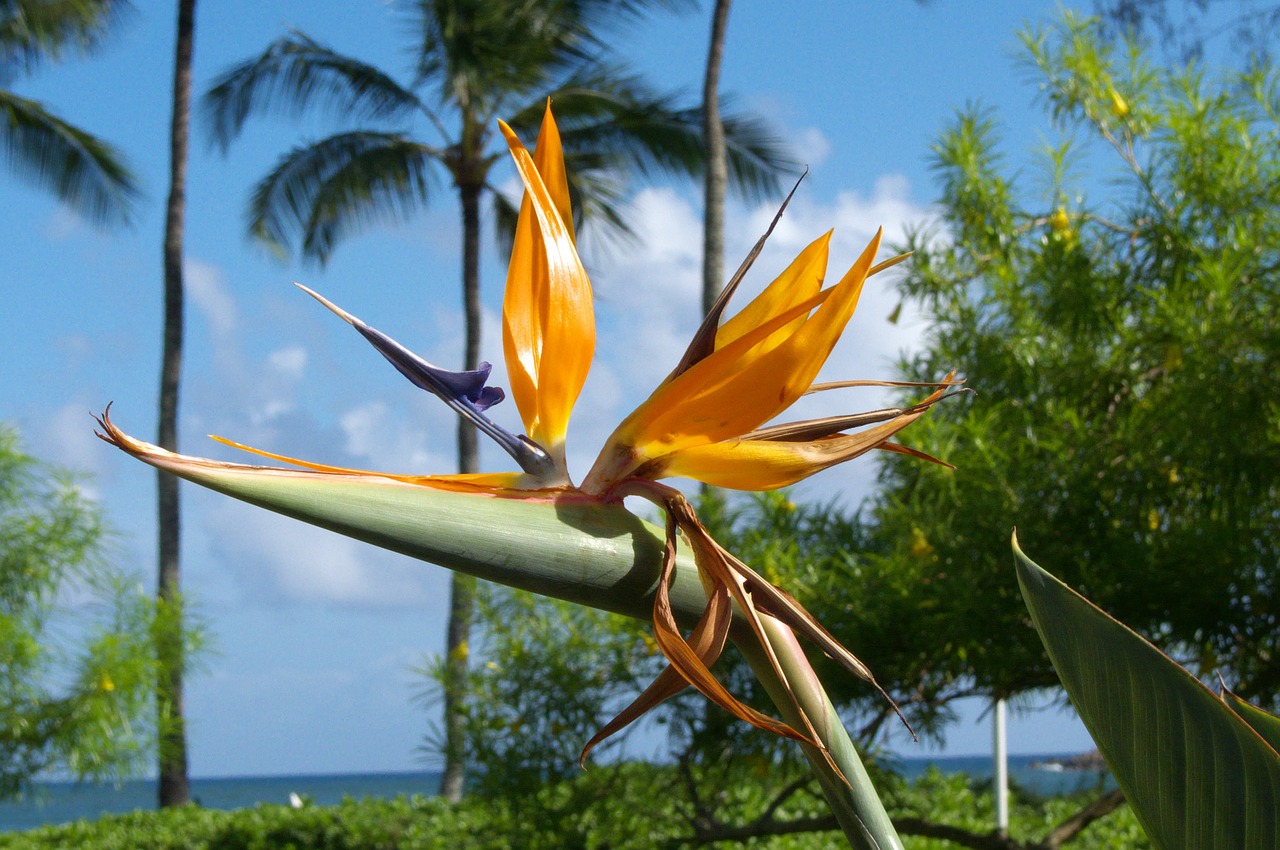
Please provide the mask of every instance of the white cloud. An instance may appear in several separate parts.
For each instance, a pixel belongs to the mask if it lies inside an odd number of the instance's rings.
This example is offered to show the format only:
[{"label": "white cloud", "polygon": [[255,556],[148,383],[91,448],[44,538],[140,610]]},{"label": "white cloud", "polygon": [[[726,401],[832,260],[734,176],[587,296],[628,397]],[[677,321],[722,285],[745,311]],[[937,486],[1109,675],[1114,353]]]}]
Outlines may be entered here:
[{"label": "white cloud", "polygon": [[376,437],[377,429],[387,417],[388,409],[386,404],[379,402],[373,402],[351,409],[341,416],[339,421],[346,438],[346,451],[358,456],[370,456],[377,450],[379,443]]},{"label": "white cloud", "polygon": [[221,341],[231,336],[238,321],[238,309],[227,284],[224,273],[218,267],[193,258],[188,258],[184,263],[184,284],[194,304],[208,323],[216,340]]},{"label": "white cloud", "polygon": [[628,214],[639,238],[635,249],[609,262],[602,262],[593,279],[597,294],[597,319],[601,330],[597,346],[597,368],[604,363],[610,364],[624,389],[622,395],[634,404],[639,387],[651,388],[661,381],[678,359],[697,324],[700,307],[702,232],[699,218],[693,206],[670,190],[645,190],[637,196]]},{"label": "white cloud", "polygon": [[[637,196],[628,212],[628,217],[643,241],[642,255],[645,263],[666,267],[673,266],[685,272],[698,272],[703,228],[701,219],[693,208],[671,189],[646,189]],[[673,282],[658,279],[648,282],[668,290]]]},{"label": "white cloud", "polygon": [[[345,438],[345,450],[368,468],[395,472],[444,473],[454,470],[452,429],[456,420],[453,413],[435,398],[425,396],[399,414],[382,401],[364,402],[340,414],[339,423]],[[414,414],[424,411],[429,424],[425,426]]]},{"label": "white cloud", "polygon": [[[850,252],[847,262],[851,262],[879,228],[884,228],[884,243],[900,242],[911,227],[929,219],[929,211],[911,203],[909,183],[903,175],[887,174],[877,178],[869,197],[856,190],[840,191],[833,205],[815,204],[802,194],[794,200],[779,223],[770,241],[770,248],[786,247],[788,255],[794,255],[799,249],[830,229],[836,230],[833,240],[833,262],[837,261],[844,250]],[[754,234],[763,233],[776,212],[773,206],[762,206],[752,211],[747,222],[747,231]]]},{"label": "white cloud", "polygon": [[307,352],[301,345],[295,345],[271,352],[267,358],[267,365],[275,373],[284,378],[291,380],[296,380],[302,376],[308,361]]},{"label": "white cloud", "polygon": [[[97,478],[105,474],[108,452],[104,451],[104,444],[95,436],[89,405],[76,402],[71,402],[58,409],[39,432],[41,444],[39,448],[41,454],[61,466],[79,472],[85,472]],[[87,484],[81,488],[89,496],[96,495]]]},{"label": "white cloud", "polygon": [[437,570],[345,537],[236,501],[223,501],[213,508],[206,521],[215,556],[237,573],[240,582],[257,600],[339,604],[377,608],[408,608],[428,606],[438,595],[441,578]]},{"label": "white cloud", "polygon": [[808,127],[793,135],[792,147],[798,161],[811,168],[820,164],[826,160],[831,150],[831,143],[819,128],[813,127]]},{"label": "white cloud", "polygon": [[64,204],[59,204],[44,225],[43,234],[51,243],[63,243],[87,229],[85,225],[85,220],[72,209]]}]

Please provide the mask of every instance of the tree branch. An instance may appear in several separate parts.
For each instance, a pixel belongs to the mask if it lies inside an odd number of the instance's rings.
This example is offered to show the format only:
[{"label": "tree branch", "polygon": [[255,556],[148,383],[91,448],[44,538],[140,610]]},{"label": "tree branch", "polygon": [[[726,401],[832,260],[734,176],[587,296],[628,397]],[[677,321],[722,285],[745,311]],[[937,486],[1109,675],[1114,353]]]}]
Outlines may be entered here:
[{"label": "tree branch", "polygon": [[894,818],[894,825],[902,836],[911,835],[944,840],[976,850],[1031,850],[1034,845],[1030,846],[997,832],[983,833],[976,833],[960,827],[932,822],[922,818],[910,817]]},{"label": "tree branch", "polygon": [[1055,850],[1074,838],[1092,823],[1115,810],[1126,802],[1122,790],[1116,789],[1103,796],[1063,821],[1051,830],[1041,843],[1044,850]]},{"label": "tree branch", "polygon": [[[732,826],[721,823],[694,823],[695,835],[678,840],[679,844],[700,845],[731,841],[742,841],[753,838],[839,830],[840,826],[833,815],[764,822],[758,820],[744,826]],[[920,817],[893,818],[894,826],[900,834],[940,839],[977,850],[1033,850],[1029,846],[995,833],[979,834],[955,826],[933,823]]]},{"label": "tree branch", "polygon": [[[895,817],[892,822],[900,835],[938,839],[975,850],[1057,850],[1075,838],[1092,823],[1119,808],[1126,801],[1121,791],[1115,790],[1094,801],[1053,828],[1040,842],[1024,842],[996,832],[980,833],[956,826],[937,823],[918,817]],[[701,806],[698,817],[691,819],[694,835],[673,840],[672,846],[689,845],[696,846],[755,838],[837,830],[841,827],[832,815],[775,821],[773,814],[781,800],[803,788],[805,783],[799,781],[789,785],[771,807],[760,817],[745,825],[735,826],[722,823]]]},{"label": "tree branch", "polygon": [[765,824],[773,822],[775,814],[782,805],[795,794],[809,786],[813,781],[813,776],[806,774],[795,780],[783,789],[769,804],[764,811],[753,823],[758,824]]}]

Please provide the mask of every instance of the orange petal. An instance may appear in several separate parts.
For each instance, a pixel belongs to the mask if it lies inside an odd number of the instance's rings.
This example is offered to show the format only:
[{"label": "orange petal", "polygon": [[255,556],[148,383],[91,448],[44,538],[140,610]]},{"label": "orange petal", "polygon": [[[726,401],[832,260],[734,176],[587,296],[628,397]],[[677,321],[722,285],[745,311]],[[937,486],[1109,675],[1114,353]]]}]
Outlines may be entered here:
[{"label": "orange petal", "polygon": [[[620,447],[626,447],[631,457],[632,469],[606,470],[598,475],[617,480],[645,461],[687,448],[742,436],[787,408],[809,388],[852,315],[880,241],[879,233],[839,284],[783,313],[701,360],[673,380],[662,385],[617,428],[601,456],[607,465]],[[778,344],[760,351],[756,345],[793,318],[796,312],[819,301],[817,308],[794,333]]]},{"label": "orange petal", "polygon": [[[771,319],[787,311],[816,294],[820,289],[825,275],[832,232],[829,231],[804,249],[782,274],[745,307],[722,324],[716,335],[716,349],[720,349]],[[767,348],[768,341],[779,342],[787,338],[804,320],[799,318],[780,329],[760,343],[761,349]]]},{"label": "orange petal", "polygon": [[[672,665],[668,665],[650,685],[629,705],[610,721],[587,742],[580,755],[580,765],[584,763],[591,750],[601,742],[620,731],[648,711],[689,687],[689,680]],[[705,665],[712,665],[723,650],[732,616],[729,595],[725,587],[721,586],[709,594],[707,607],[692,631],[688,643]],[[669,586],[675,567],[676,537],[674,516],[668,514],[667,535],[663,567],[659,580],[659,593]]]},{"label": "orange petal", "polygon": [[895,429],[882,436],[868,432],[839,436],[801,443],[737,440],[689,448],[663,458],[656,466],[660,477],[683,477],[700,481],[712,486],[751,491],[772,490],[791,485],[827,468],[866,453],[884,441]]},{"label": "orange petal", "polygon": [[[839,416],[788,425],[772,426],[737,439],[686,448],[655,460],[640,469],[640,474],[650,477],[686,477],[715,486],[741,490],[770,490],[791,485],[818,472],[886,445],[886,441],[923,415],[931,405],[943,397],[945,389],[940,388],[916,406],[904,409],[891,409],[844,417]],[[846,428],[873,423],[881,424],[851,434],[837,433]],[[888,449],[912,453],[909,449],[895,447]]]},{"label": "orange petal", "polygon": [[[242,451],[276,460],[311,471],[340,475],[384,478],[414,485],[435,487],[441,489],[469,491],[480,490],[520,491],[524,473],[475,473],[437,476],[409,475],[362,470],[315,463],[255,448],[215,435],[209,435],[212,440]],[[118,442],[117,436],[124,434],[108,424],[112,434],[112,441],[129,451],[129,447]],[[216,461],[207,461],[211,464],[221,463]],[[242,466],[237,464],[225,464],[229,466]]]},{"label": "orange petal", "polygon": [[503,323],[504,348],[513,397],[525,424],[527,434],[563,463],[563,444],[569,416],[587,376],[594,351],[595,333],[591,285],[575,249],[569,206],[568,190],[558,132],[548,109],[539,139],[537,160],[530,155],[507,125],[500,123],[526,190],[517,224],[504,300]]},{"label": "orange petal", "polygon": [[570,239],[575,239],[574,228],[567,173],[560,135],[548,100],[539,134],[533,155],[535,166],[562,221],[567,229]]}]

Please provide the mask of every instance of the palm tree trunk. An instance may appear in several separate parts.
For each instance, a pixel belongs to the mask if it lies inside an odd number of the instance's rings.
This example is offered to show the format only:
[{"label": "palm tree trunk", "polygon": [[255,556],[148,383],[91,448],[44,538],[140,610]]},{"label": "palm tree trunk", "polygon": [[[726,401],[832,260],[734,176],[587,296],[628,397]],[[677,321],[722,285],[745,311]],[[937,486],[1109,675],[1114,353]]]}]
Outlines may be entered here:
[{"label": "palm tree trunk", "polygon": [[703,314],[710,311],[724,283],[724,211],[727,180],[726,146],[724,129],[719,110],[719,78],[731,0],[717,0],[713,13],[711,36],[703,89],[703,135],[706,157],[704,217],[703,298]]},{"label": "palm tree trunk", "polygon": [[[177,423],[183,340],[183,239],[194,25],[195,0],[179,0],[174,68],[170,150],[170,190],[167,203],[163,250],[164,288],[164,319],[162,364],[159,399],[159,446],[177,451]],[[158,727],[160,731],[158,762],[158,802],[161,808],[189,803],[188,765],[183,702],[184,659],[180,607],[180,520],[178,479],[161,471],[158,477],[158,596],[162,611],[167,613],[155,638],[159,670],[157,686]]]},{"label": "palm tree trunk", "polygon": [[[440,792],[447,801],[455,803],[461,799],[465,782],[465,737],[466,725],[465,700],[470,628],[474,617],[476,578],[454,571],[451,580],[449,616],[446,633],[446,668],[444,688],[445,759]],[[481,314],[479,291],[480,201],[481,185],[462,184],[458,186],[463,218],[463,294],[465,325],[464,369],[474,369],[479,361]],[[469,423],[460,419],[458,431],[458,466],[460,472],[473,472],[478,470],[477,434]]]},{"label": "palm tree trunk", "polygon": [[[463,301],[465,332],[463,369],[475,369],[479,362],[481,326],[481,310],[479,286],[480,216],[479,208],[481,187],[477,186],[459,187],[463,218]],[[467,473],[478,471],[478,450],[476,430],[466,419],[458,418],[458,472]]]}]

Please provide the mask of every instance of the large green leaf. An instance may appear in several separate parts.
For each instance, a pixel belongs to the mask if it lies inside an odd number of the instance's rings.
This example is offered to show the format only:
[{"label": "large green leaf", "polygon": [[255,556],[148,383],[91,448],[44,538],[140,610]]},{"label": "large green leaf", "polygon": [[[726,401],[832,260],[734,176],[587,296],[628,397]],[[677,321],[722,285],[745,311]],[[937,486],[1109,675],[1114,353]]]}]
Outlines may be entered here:
[{"label": "large green leaf", "polygon": [[1229,691],[1223,691],[1223,700],[1247,723],[1276,750],[1280,752],[1280,718],[1248,703]]},{"label": "large green leaf", "polygon": [[1019,581],[1033,621],[1068,694],[1153,843],[1159,848],[1231,848],[1235,850],[1276,850],[1280,845],[1280,754],[1208,688],[1149,643],[1028,559],[1019,548],[1015,535],[1013,544]]}]

